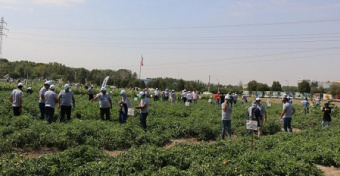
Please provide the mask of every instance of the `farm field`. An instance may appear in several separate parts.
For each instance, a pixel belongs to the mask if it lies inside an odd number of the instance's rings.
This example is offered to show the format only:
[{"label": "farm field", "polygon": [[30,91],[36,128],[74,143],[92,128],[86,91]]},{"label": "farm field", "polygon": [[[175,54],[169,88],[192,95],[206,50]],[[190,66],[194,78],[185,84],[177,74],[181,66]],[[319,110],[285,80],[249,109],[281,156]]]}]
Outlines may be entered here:
[{"label": "farm field", "polygon": [[[9,108],[10,104],[8,98],[10,91],[2,90],[0,94],[0,175],[323,175],[316,165],[331,166],[336,168],[340,166],[339,111],[334,112],[330,128],[321,129],[322,112],[316,108],[309,115],[304,115],[301,106],[295,105],[297,112],[293,119],[294,133],[281,133],[281,127],[277,120],[281,111],[282,104],[272,103],[272,107],[267,107],[269,118],[264,128],[264,136],[260,138],[254,137],[254,152],[250,151],[250,137],[245,129],[246,113],[247,107],[239,103],[233,107],[232,122],[233,137],[230,141],[224,141],[220,139],[221,123],[221,108],[208,103],[206,99],[199,100],[197,105],[192,104],[187,108],[181,101],[171,106],[169,102],[160,101],[155,102],[150,98],[151,107],[147,121],[149,129],[145,133],[139,125],[138,112],[132,118],[132,124],[118,124],[118,107],[117,103],[120,98],[117,90],[112,91],[114,107],[111,111],[111,121],[100,121],[98,102],[90,103],[84,91],[76,91],[76,107],[72,113],[72,120],[65,123],[56,122],[51,124],[35,119],[39,117],[38,98],[38,93],[25,94],[23,114],[15,118]],[[137,102],[133,101],[133,95],[138,92],[129,92],[129,97],[133,105],[137,105],[139,100]],[[55,117],[59,117],[59,110],[56,110]]]}]

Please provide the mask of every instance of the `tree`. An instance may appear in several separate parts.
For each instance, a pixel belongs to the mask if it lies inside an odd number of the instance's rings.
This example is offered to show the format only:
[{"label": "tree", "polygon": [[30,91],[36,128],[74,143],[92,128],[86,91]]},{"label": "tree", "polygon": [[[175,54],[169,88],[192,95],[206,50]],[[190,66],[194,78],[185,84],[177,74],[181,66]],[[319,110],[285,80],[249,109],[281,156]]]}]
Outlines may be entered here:
[{"label": "tree", "polygon": [[273,81],[271,89],[273,91],[282,91],[282,89],[281,85],[279,81]]},{"label": "tree", "polygon": [[312,88],[318,88],[318,82],[312,82],[310,86]]},{"label": "tree", "polygon": [[302,82],[298,84],[298,91],[302,93],[310,93],[311,92],[311,88],[309,83],[306,81],[302,81]]},{"label": "tree", "polygon": [[334,84],[330,86],[329,91],[332,95],[340,95],[340,84]]},{"label": "tree", "polygon": [[257,83],[257,85],[256,90],[259,91],[270,91],[270,89],[268,85],[266,84],[261,83]]},{"label": "tree", "polygon": [[257,83],[258,85],[257,81],[253,80],[249,82],[248,85],[248,91],[256,91],[257,89]]}]

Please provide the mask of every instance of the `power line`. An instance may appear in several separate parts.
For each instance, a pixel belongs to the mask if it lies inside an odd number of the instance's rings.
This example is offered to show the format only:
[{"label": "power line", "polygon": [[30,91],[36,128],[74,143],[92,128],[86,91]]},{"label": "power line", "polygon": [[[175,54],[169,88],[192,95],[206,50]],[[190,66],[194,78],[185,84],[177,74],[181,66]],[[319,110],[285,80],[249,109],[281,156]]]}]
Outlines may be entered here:
[{"label": "power line", "polygon": [[[22,34],[26,36],[34,36],[51,37],[66,38],[87,39],[112,39],[133,40],[169,40],[167,39],[175,40],[179,40],[177,39],[184,40],[193,39],[197,40],[198,39],[205,40],[212,39],[210,40],[225,39],[238,39],[243,40],[256,38],[254,39],[282,39],[311,38],[329,38],[340,37],[339,33],[321,33],[303,34],[281,35],[256,35],[234,36],[209,36],[203,37],[205,36],[199,37],[121,37],[99,36],[76,36],[54,35],[35,34],[29,33],[21,33],[18,35]],[[318,35],[320,36],[315,36]]]},{"label": "power line", "polygon": [[[340,21],[340,19],[326,19],[322,20],[314,20],[294,21],[281,22],[261,23],[254,23],[236,24],[224,25],[204,26],[196,26],[176,27],[171,27],[141,28],[90,28],[59,28],[39,27],[24,27],[25,29],[30,28],[28,29],[33,29],[54,30],[75,30],[80,31],[78,30],[91,31],[102,31],[123,30],[169,30],[169,29],[173,30],[178,29],[176,30],[191,29],[205,29],[218,28],[239,27],[246,27],[267,26],[279,25],[294,24],[310,24],[319,23],[336,22]],[[17,27],[15,28],[19,28],[21,27]]]},{"label": "power line", "polygon": [[[256,41],[236,42],[120,42],[112,43],[108,42],[98,43],[96,44],[113,45],[189,45],[187,44],[194,45],[212,45],[231,44],[250,44],[254,43],[258,44],[267,43],[304,43],[323,42],[336,42],[340,41],[340,39],[328,39],[326,40],[305,40],[285,41]],[[37,39],[30,39],[25,41],[41,41],[44,42],[61,43],[65,44],[66,43],[80,44],[84,44],[84,42],[79,42],[59,41],[43,40]],[[24,41],[26,40],[24,39],[17,39],[15,40],[20,40]]]}]

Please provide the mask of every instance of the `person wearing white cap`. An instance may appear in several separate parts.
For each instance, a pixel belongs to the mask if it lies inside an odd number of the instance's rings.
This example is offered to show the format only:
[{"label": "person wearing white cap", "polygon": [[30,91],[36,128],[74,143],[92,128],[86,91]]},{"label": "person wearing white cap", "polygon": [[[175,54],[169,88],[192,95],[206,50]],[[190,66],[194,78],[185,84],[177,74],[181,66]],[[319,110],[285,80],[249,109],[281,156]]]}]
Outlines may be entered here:
[{"label": "person wearing white cap", "polygon": [[144,91],[139,93],[139,98],[141,98],[141,100],[139,105],[134,108],[139,109],[140,109],[140,123],[142,127],[146,132],[147,127],[146,121],[148,114],[149,101],[145,95]]},{"label": "person wearing white cap", "polygon": [[193,94],[193,100],[194,104],[197,104],[198,95],[197,91],[193,91],[192,96]]},{"label": "person wearing white cap", "polygon": [[[256,101],[252,101],[251,105],[248,109],[248,120],[250,120],[257,121],[258,127],[258,129],[261,125],[260,120],[261,113],[260,110],[257,105]],[[251,130],[248,130],[248,134],[250,135],[251,134]]]},{"label": "person wearing white cap", "polygon": [[101,88],[101,93],[97,94],[95,98],[90,101],[93,102],[99,99],[100,111],[100,118],[103,120],[105,120],[104,117],[105,114],[107,120],[110,120],[110,109],[112,109],[112,101],[110,96],[107,92],[106,88],[104,87]]},{"label": "person wearing white cap", "polygon": [[238,95],[236,91],[233,95],[233,102],[236,106],[237,103]]},{"label": "person wearing white cap", "polygon": [[187,95],[186,96],[188,102],[191,103],[192,103],[192,102],[193,97],[191,91],[188,91]]},{"label": "person wearing white cap", "polygon": [[46,115],[48,123],[52,123],[52,122],[54,115],[56,103],[58,102],[58,95],[54,92],[56,87],[54,86],[56,85],[51,85],[49,88],[49,90],[45,92],[44,96],[45,98],[45,103]]},{"label": "person wearing white cap", "polygon": [[128,115],[128,108],[131,108],[132,107],[128,97],[127,97],[125,89],[124,91],[123,89],[120,93],[121,96],[122,94],[122,98],[120,102],[119,103],[120,108],[119,113],[119,122],[122,123],[126,123],[126,122]]},{"label": "person wearing white cap", "polygon": [[172,90],[170,93],[170,100],[171,104],[174,104],[176,101],[176,94],[175,90]]},{"label": "person wearing white cap", "polygon": [[279,118],[279,122],[282,118],[283,120],[284,131],[287,132],[289,129],[289,132],[293,132],[292,131],[291,123],[292,119],[293,114],[294,116],[295,110],[293,106],[293,105],[288,102],[289,101],[288,98],[283,98],[282,103],[283,101],[283,108],[281,114]]},{"label": "person wearing white cap", "polygon": [[17,89],[15,89],[12,91],[9,99],[12,104],[14,115],[15,116],[20,116],[22,111],[22,103],[23,93],[22,91],[23,85],[22,83],[18,83]]},{"label": "person wearing white cap", "polygon": [[181,98],[184,103],[186,102],[187,98],[186,97],[187,93],[185,89],[184,89],[181,94]]},{"label": "person wearing white cap", "polygon": [[90,102],[94,97],[94,89],[92,84],[91,86],[88,90],[89,100]]},{"label": "person wearing white cap", "polygon": [[261,99],[260,98],[256,98],[256,103],[257,107],[260,111],[259,121],[260,123],[258,130],[258,135],[259,137],[262,136],[262,131],[264,126],[264,122],[268,121],[267,120],[267,112],[264,106],[261,102]]},{"label": "person wearing white cap", "polygon": [[41,89],[40,88],[39,95],[39,103],[40,115],[40,119],[43,120],[44,120],[46,115],[45,102],[45,96],[44,96],[46,92],[46,90],[47,92],[51,84],[51,82],[50,81],[46,81]]},{"label": "person wearing white cap", "polygon": [[229,141],[231,138],[231,112],[232,114],[231,98],[228,94],[226,97],[225,95],[225,99],[224,104],[223,102],[221,106],[222,108],[222,130],[221,137],[223,141],[225,138],[225,132],[227,128]]},{"label": "person wearing white cap", "polygon": [[156,90],[154,92],[154,101],[158,101],[159,99],[159,91],[157,87]]},{"label": "person wearing white cap", "polygon": [[65,113],[67,117],[67,120],[70,120],[71,118],[71,113],[72,105],[75,109],[75,101],[74,94],[72,90],[70,90],[70,88],[69,84],[65,84],[64,89],[65,90],[61,90],[58,96],[58,102],[59,102],[58,106],[61,110],[60,115],[60,121],[63,122],[65,121]]},{"label": "person wearing white cap", "polygon": [[169,93],[168,89],[165,89],[164,94],[164,100],[167,101],[169,100]]},{"label": "person wearing white cap", "polygon": [[244,92],[243,94],[242,92],[242,103],[245,105],[247,105],[248,100],[247,102],[247,97]]}]

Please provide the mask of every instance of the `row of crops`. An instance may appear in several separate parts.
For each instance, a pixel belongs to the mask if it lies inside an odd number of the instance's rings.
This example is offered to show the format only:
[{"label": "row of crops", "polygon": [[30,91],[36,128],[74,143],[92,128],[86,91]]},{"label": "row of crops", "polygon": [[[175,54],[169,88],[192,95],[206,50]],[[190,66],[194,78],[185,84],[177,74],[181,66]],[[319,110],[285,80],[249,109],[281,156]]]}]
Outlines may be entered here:
[{"label": "row of crops", "polygon": [[[132,123],[118,124],[118,105],[111,110],[112,121],[100,121],[98,104],[88,102],[87,96],[80,94],[76,95],[77,106],[72,113],[72,120],[66,123],[59,123],[58,119],[59,113],[56,109],[56,123],[49,124],[44,121],[37,120],[39,114],[37,93],[30,95],[25,95],[23,113],[20,117],[14,117],[9,107],[8,91],[1,91],[0,96],[0,175],[322,175],[321,171],[316,168],[314,164],[340,167],[340,142],[338,137],[340,132],[339,117],[338,112],[333,113],[333,120],[330,128],[321,129],[322,112],[316,108],[308,115],[304,115],[300,106],[295,106],[297,112],[293,120],[293,128],[303,130],[298,133],[287,133],[281,132],[281,127],[277,120],[281,111],[281,104],[272,104],[272,107],[267,107],[269,118],[264,130],[265,136],[254,140],[254,151],[250,152],[250,138],[245,128],[246,112],[247,106],[240,104],[233,107],[232,122],[233,139],[229,141],[220,140],[221,122],[221,109],[203,100],[188,107],[179,102],[173,105],[168,102],[159,101],[154,103],[151,99],[150,113],[147,120],[148,129],[145,133],[139,126],[138,113],[132,119]],[[55,153],[38,157],[26,157],[21,151],[38,151],[43,148],[55,149]],[[200,143],[188,143],[178,144],[169,150],[163,147],[174,139],[182,138],[196,138]],[[125,150],[125,152],[115,157],[106,154],[104,150]],[[118,103],[119,97],[114,96],[113,101]],[[138,103],[133,101],[134,106]]]}]

